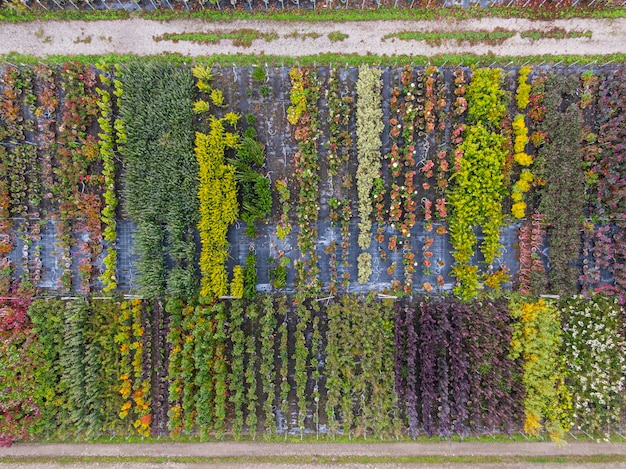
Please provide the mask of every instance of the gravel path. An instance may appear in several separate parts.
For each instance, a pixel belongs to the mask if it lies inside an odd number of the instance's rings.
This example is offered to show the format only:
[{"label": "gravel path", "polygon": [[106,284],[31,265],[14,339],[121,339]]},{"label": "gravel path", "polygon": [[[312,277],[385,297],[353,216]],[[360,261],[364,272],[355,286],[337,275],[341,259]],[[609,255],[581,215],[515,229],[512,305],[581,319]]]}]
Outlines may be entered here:
[{"label": "gravel path", "polygon": [[[161,22],[136,18],[127,20],[86,22],[82,21],[67,22],[59,21],[19,23],[0,23],[0,54],[15,52],[41,57],[50,55],[122,53],[131,53],[139,55],[152,55],[168,52],[192,56],[219,54],[264,54],[296,57],[321,53],[344,53],[385,55],[433,55],[451,53],[463,53],[507,55],[513,56],[574,54],[579,55],[626,53],[626,18],[614,19],[578,19],[547,21],[534,21],[523,19],[488,18],[479,20],[449,21],[392,21],[335,23],[331,22],[309,23],[265,21],[257,20],[208,23],[200,20],[177,20]],[[518,32],[498,45],[480,44],[472,45],[468,42],[446,41],[437,46],[430,46],[422,41],[391,39],[383,39],[385,35],[402,31],[461,31],[494,30],[495,27]],[[264,34],[275,33],[280,37],[273,40],[257,39],[248,47],[234,46],[231,40],[223,39],[214,44],[197,44],[187,41],[174,42],[166,40],[158,41],[154,38],[166,33],[201,32],[225,32],[245,28],[252,29]],[[520,32],[531,30],[547,31],[554,28],[578,32],[591,31],[592,38],[552,39],[533,40],[520,37]],[[348,35],[343,41],[332,42],[327,35],[333,31]],[[320,35],[316,39],[306,35],[311,33]]]},{"label": "gravel path", "polygon": [[9,448],[0,448],[0,457],[13,456],[25,457],[29,456],[48,457],[77,456],[130,456],[213,457],[253,457],[286,456],[300,457],[320,455],[333,456],[363,456],[386,457],[434,456],[571,456],[612,455],[626,455],[626,443],[600,443],[586,442],[558,445],[548,442],[483,443],[479,442],[449,443],[325,443],[272,443],[250,442],[213,442],[209,443],[112,444],[15,444]]},{"label": "gravel path", "polygon": [[306,464],[262,463],[239,463],[235,462],[219,463],[178,463],[174,462],[156,463],[128,463],[124,462],[110,463],[86,463],[82,462],[72,463],[48,463],[44,466],[40,463],[10,463],[4,464],[0,462],[0,469],[113,469],[248,469],[318,469],[322,467],[330,467],[334,469],[403,469],[416,467],[422,469],[534,469],[538,468],[545,469],[624,469],[626,465],[622,463],[604,463],[600,464],[588,463],[579,464],[561,463],[541,463],[533,464],[520,462],[512,463],[492,463],[480,464],[454,463],[427,464],[377,463],[362,464],[356,463]]},{"label": "gravel path", "polygon": [[[235,467],[240,468],[297,468],[320,467],[315,462],[315,457],[332,457],[369,456],[383,459],[389,458],[389,462],[381,463],[360,464],[343,462],[331,465],[337,468],[373,467],[388,468],[413,467],[446,467],[515,468],[534,467],[528,463],[514,461],[473,465],[453,460],[449,463],[407,464],[398,458],[416,456],[458,457],[463,456],[494,456],[508,458],[518,457],[615,455],[626,456],[626,443],[606,443],[576,442],[565,445],[557,445],[547,442],[483,443],[369,443],[340,444],[229,442],[208,443],[117,444],[16,444],[9,448],[0,448],[0,469],[21,467],[31,469],[42,467],[51,468],[71,467],[102,468],[134,468],[147,469],[164,467],[186,469]],[[287,457],[303,458],[303,463],[299,464],[253,462],[233,459],[213,464],[170,462],[157,463],[117,462],[52,462],[12,463],[2,458],[15,457],[61,458],[74,456],[109,457],[138,457],[142,456],[159,457],[195,457],[240,458]],[[562,462],[540,464],[546,468],[626,468],[626,463],[578,464]]]}]

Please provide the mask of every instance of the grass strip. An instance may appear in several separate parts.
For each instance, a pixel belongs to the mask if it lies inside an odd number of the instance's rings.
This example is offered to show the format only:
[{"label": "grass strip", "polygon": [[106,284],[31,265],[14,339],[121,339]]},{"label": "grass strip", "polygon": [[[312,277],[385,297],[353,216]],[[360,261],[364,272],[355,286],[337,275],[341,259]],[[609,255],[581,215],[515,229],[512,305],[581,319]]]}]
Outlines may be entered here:
[{"label": "grass strip", "polygon": [[0,457],[0,462],[7,464],[74,464],[97,463],[115,464],[124,463],[141,463],[164,464],[168,463],[193,464],[314,464],[322,465],[335,464],[439,464],[546,464],[550,463],[569,464],[605,464],[626,462],[626,455],[609,455],[523,456],[482,456],[478,455],[458,456],[425,455],[413,456],[345,456],[331,455],[323,456],[319,455],[303,456],[256,456],[226,457],[128,456],[71,456],[49,457]]},{"label": "grass strip", "polygon": [[316,32],[302,33],[301,33],[297,31],[292,31],[292,32],[283,36],[285,38],[300,39],[304,40],[309,39],[316,39],[322,36],[321,35],[321,34]]},{"label": "grass strip", "polygon": [[349,37],[349,35],[336,31],[335,31],[328,34],[328,37],[331,42],[335,42],[342,41]]},{"label": "grass strip", "polygon": [[330,21],[335,22],[393,20],[460,20],[490,18],[521,18],[539,20],[548,20],[578,18],[626,18],[626,10],[622,7],[605,5],[591,7],[535,8],[493,6],[486,8],[476,6],[465,9],[459,7],[402,9],[384,8],[373,10],[319,10],[297,9],[262,11],[220,10],[208,10],[196,12],[169,10],[148,11],[88,10],[81,11],[71,10],[52,11],[48,10],[0,10],[0,21],[10,22],[45,21],[49,20],[66,21],[76,20],[91,21],[139,18],[161,21],[168,21],[178,19],[199,19],[207,22],[245,20],[301,21],[312,22]]},{"label": "grass strip", "polygon": [[235,47],[250,47],[253,41],[259,39],[263,39],[268,42],[279,38],[278,34],[274,33],[262,33],[256,30],[247,28],[228,31],[219,31],[196,33],[166,33],[160,36],[152,36],[156,42],[165,41],[171,41],[175,43],[182,41],[189,41],[198,44],[218,43],[223,39],[232,40]]},{"label": "grass strip", "polygon": [[298,57],[267,55],[240,54],[230,55],[225,54],[196,57],[190,57],[179,54],[167,53],[154,56],[139,56],[131,54],[83,55],[55,55],[43,58],[20,54],[11,53],[0,56],[0,61],[16,64],[34,64],[38,63],[55,64],[71,61],[93,64],[102,61],[123,64],[139,61],[162,61],[179,65],[195,63],[229,67],[233,65],[241,66],[264,65],[293,67],[291,66],[327,65],[358,66],[363,64],[398,67],[406,65],[421,66],[430,65],[441,66],[445,65],[452,66],[519,66],[527,64],[538,65],[584,66],[626,62],[626,54],[588,55],[566,55],[506,56],[463,54],[449,54],[430,56],[387,56],[348,54],[322,54]]},{"label": "grass strip", "polygon": [[507,30],[502,28],[497,28],[493,31],[488,31],[484,30],[476,31],[452,31],[434,32],[404,31],[389,34],[383,37],[383,41],[396,38],[405,41],[423,41],[432,46],[440,46],[442,42],[451,40],[459,42],[468,41],[472,46],[481,43],[486,43],[492,45],[498,45],[516,34],[516,31]]},{"label": "grass strip", "polygon": [[563,28],[555,27],[546,31],[534,29],[526,31],[520,32],[521,38],[529,38],[533,41],[541,39],[560,39],[583,38],[583,37],[590,38],[592,37],[592,31],[567,31]]}]

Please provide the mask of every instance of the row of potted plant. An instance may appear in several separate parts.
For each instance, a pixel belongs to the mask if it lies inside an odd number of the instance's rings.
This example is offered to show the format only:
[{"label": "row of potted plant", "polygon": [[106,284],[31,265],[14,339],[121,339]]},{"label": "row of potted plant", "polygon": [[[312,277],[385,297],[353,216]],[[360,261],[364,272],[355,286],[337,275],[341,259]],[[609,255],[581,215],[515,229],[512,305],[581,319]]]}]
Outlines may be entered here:
[{"label": "row of potted plant", "polygon": [[383,131],[381,89],[382,89],[381,70],[372,67],[361,66],[356,86],[357,92],[357,126],[356,130],[358,167],[356,175],[356,181],[358,204],[359,225],[358,245],[361,251],[357,258],[358,278],[358,283],[366,283],[370,278],[372,271],[372,256],[367,250],[371,246],[372,230],[372,224],[371,215],[373,211],[372,192],[376,179],[380,177],[381,167],[381,135]]},{"label": "row of potted plant", "polygon": [[[179,123],[193,121],[193,88],[172,104],[156,86],[150,90],[151,96],[138,99],[137,80],[156,80],[161,72],[173,73],[166,64],[148,66],[133,64],[122,79],[133,89],[131,95],[122,98],[122,83],[120,70],[99,71],[83,65],[65,64],[56,70],[41,63],[35,68],[7,66],[4,70],[2,131],[4,136],[6,196],[10,215],[28,214],[28,228],[12,225],[3,238],[10,241],[14,230],[22,229],[21,271],[36,284],[42,282],[41,235],[46,214],[51,208],[58,218],[60,263],[64,288],[94,289],[102,247],[101,235],[113,240],[117,172],[110,151],[127,160],[130,177],[124,181],[129,216],[140,225],[136,235],[140,291],[153,298],[167,291],[191,299],[199,290],[193,239],[199,213],[199,200],[183,187],[196,188],[196,159],[189,154],[190,127],[175,136],[179,151],[173,179],[165,176],[168,162],[161,145],[175,140],[146,138],[139,147],[137,137],[146,137],[137,129],[153,127],[162,108]],[[501,203],[508,207],[508,192],[514,214],[531,230],[528,218],[542,219],[556,247],[551,252],[559,257],[552,275],[567,276],[567,282],[553,277],[551,289],[575,291],[581,269],[591,288],[615,281],[615,274],[599,281],[598,268],[607,239],[621,239],[621,229],[611,227],[609,237],[589,228],[585,245],[569,242],[583,225],[568,226],[553,208],[563,180],[550,167],[576,176],[569,190],[590,202],[586,205],[577,198],[571,213],[588,217],[592,225],[611,223],[614,217],[600,215],[610,210],[595,201],[599,197],[619,205],[614,199],[619,191],[607,169],[615,165],[619,151],[612,142],[619,137],[619,106],[609,105],[619,94],[621,71],[570,73],[571,78],[553,81],[526,67],[517,72],[515,96],[518,114],[509,122],[507,112],[501,130],[507,155],[503,168]],[[386,263],[388,250],[402,250],[402,266],[398,258],[386,267],[396,290],[402,283],[409,293],[417,276],[424,291],[445,287],[445,259],[434,259],[435,246],[446,246],[449,216],[456,217],[448,195],[458,192],[459,171],[468,158],[464,149],[477,143],[477,120],[472,105],[471,89],[480,88],[482,70],[476,70],[470,82],[467,69],[428,68],[392,71],[399,74],[400,85],[391,91],[389,123],[390,149],[387,168],[356,175],[370,185],[361,205],[361,223],[365,223],[363,207],[371,206],[366,219],[379,225],[374,237],[379,243],[380,258]],[[342,227],[340,263],[338,239],[328,247],[331,291],[348,282],[350,204],[344,202],[350,192],[350,151],[357,133],[351,86],[330,69],[322,100],[320,83],[294,90],[289,117],[299,121],[295,135],[303,146],[296,163],[312,163],[301,195],[308,201],[295,211],[287,180],[281,178],[275,184],[282,213],[276,233],[285,240],[296,215],[307,206],[314,219],[320,207],[319,184],[314,182],[326,167],[342,179],[328,200],[329,216]],[[227,152],[227,163],[235,167],[235,178],[246,182],[251,174],[237,169],[246,161],[263,171],[264,155],[254,130],[254,116],[248,115],[243,126],[247,128],[236,153]],[[483,247],[486,268],[476,286],[497,287],[508,280],[507,268],[487,262],[499,248],[497,238],[503,221],[489,216],[487,242]],[[269,182],[262,174],[246,190],[240,183],[237,199],[250,221],[270,209]],[[562,156],[553,140],[570,121],[576,128],[575,108],[594,126],[581,126],[582,141],[572,141],[573,149],[581,151],[582,164]],[[309,125],[313,101],[330,116],[327,165],[319,165],[316,146],[323,138],[320,124]],[[198,112],[210,105],[217,111],[225,105],[225,94],[207,84],[195,106]],[[484,88],[479,93],[503,116],[501,88]],[[131,150],[122,148],[125,136],[117,108],[130,118]],[[309,228],[317,223],[309,223],[298,235],[311,254],[318,257]],[[104,256],[105,279],[115,279],[114,248]],[[362,279],[371,278],[370,248],[360,256]],[[138,154],[163,157],[163,163],[140,168]],[[563,108],[552,100],[561,91],[560,102],[574,105],[564,124],[559,124]],[[277,259],[277,285],[286,284],[289,268]],[[418,220],[424,222],[425,236],[416,240],[408,236]],[[588,263],[579,268],[569,265],[584,246]],[[64,201],[58,211],[51,199],[51,187]],[[385,240],[386,222],[394,225],[399,232]],[[595,105],[603,92],[606,96],[606,112]],[[481,270],[469,264],[467,275],[468,282]],[[68,88],[63,101],[57,97],[59,84]],[[62,106],[65,110],[60,117],[56,142],[56,115]],[[189,83],[190,69],[176,71]],[[316,273],[297,262],[300,273]],[[375,72],[382,70],[365,67],[362,76]],[[77,267],[83,280],[70,278]],[[468,263],[475,264],[475,242]],[[474,208],[483,203],[467,195]],[[534,265],[538,268],[543,257],[536,253]],[[100,117],[98,140],[94,112]],[[146,106],[149,100],[157,100],[162,106]],[[258,207],[244,202],[264,199]],[[241,292],[240,270],[235,291]],[[532,160],[537,160],[536,170],[529,171]],[[32,141],[38,146],[10,143]],[[9,264],[6,278],[13,275]],[[144,108],[147,113],[129,112]],[[252,231],[255,221],[246,223]],[[137,125],[141,115],[145,125]]]},{"label": "row of potted plant", "polygon": [[[57,165],[54,169],[55,178],[52,193],[60,200],[57,218],[58,245],[61,252],[62,273],[60,278],[61,288],[70,291],[74,284],[71,249],[74,244],[78,244],[77,260],[79,276],[78,283],[82,291],[89,292],[93,286],[96,258],[101,250],[101,237],[102,233],[100,220],[101,204],[102,178],[98,170],[101,163],[98,141],[89,132],[97,117],[98,111],[95,87],[98,79],[94,69],[90,66],[77,63],[67,63],[62,66],[61,73],[65,95],[58,131],[56,153]],[[86,233],[86,238],[76,241],[74,233]]]},{"label": "row of potted plant", "polygon": [[[354,141],[352,133],[352,128],[354,124],[354,112],[355,100],[353,93],[340,90],[340,81],[341,73],[339,69],[331,66],[326,84],[324,95],[328,109],[329,131],[327,146],[326,166],[330,179],[330,189],[337,195],[328,200],[329,216],[332,229],[339,225],[341,234],[340,242],[332,240],[325,252],[330,255],[331,280],[328,287],[330,294],[338,294],[338,284],[344,289],[349,285],[350,275],[348,271],[350,239],[349,226],[352,214],[351,204],[347,194],[352,184],[353,177],[349,169],[349,165],[354,154]],[[340,279],[339,272],[340,265],[344,271]],[[341,257],[337,253],[338,247],[341,247]]]},{"label": "row of potted plant", "polygon": [[590,279],[583,279],[583,283],[594,289],[611,291],[611,287],[602,282],[602,272],[608,272],[613,279],[615,291],[621,295],[626,285],[626,247],[623,221],[624,205],[623,188],[624,182],[621,176],[623,169],[623,149],[621,144],[625,130],[625,126],[619,114],[626,100],[626,94],[620,82],[625,69],[621,67],[604,76],[597,84],[598,77],[589,76],[582,80],[584,89],[595,98],[595,91],[598,95],[596,116],[601,123],[596,141],[593,133],[587,136],[587,147],[594,146],[595,150],[587,161],[586,169],[587,181],[594,210],[592,216],[587,224],[589,234],[586,238],[593,248],[586,258],[594,267],[595,273]]},{"label": "row of potted plant", "polygon": [[293,157],[295,180],[298,186],[298,197],[295,212],[298,222],[297,242],[300,252],[300,258],[296,262],[294,266],[296,270],[296,285],[304,291],[315,291],[318,287],[318,261],[319,257],[316,251],[316,243],[318,235],[317,222],[319,218],[320,200],[320,160],[318,148],[321,131],[317,109],[320,96],[320,85],[315,71],[303,68],[293,68],[290,73],[291,87],[290,99],[291,105],[287,110],[287,119],[293,127],[293,136],[299,147]]},{"label": "row of potted plant", "polygon": [[[236,148],[239,142],[238,135],[232,131],[237,124],[240,117],[231,112],[220,118],[213,113],[208,117],[209,132],[205,134],[200,132],[196,132],[195,149],[199,172],[198,198],[200,216],[198,226],[202,247],[200,254],[200,262],[201,280],[200,295],[208,298],[224,296],[228,294],[228,276],[226,270],[226,262],[228,254],[227,230],[230,224],[237,220],[239,209],[234,167],[226,163],[225,150]],[[223,100],[210,85],[211,73],[209,68],[197,65],[194,69],[198,89],[210,97],[211,101],[198,100],[194,105],[195,113],[208,113],[212,106],[223,107]]]},{"label": "row of potted plant", "polygon": [[198,164],[194,154],[194,121],[193,102],[195,95],[192,71],[187,68],[179,68],[166,63],[138,62],[127,65],[123,75],[123,92],[120,102],[120,116],[123,121],[127,141],[120,149],[126,173],[124,185],[125,197],[125,213],[138,226],[133,237],[135,251],[138,256],[134,271],[136,291],[146,298],[155,299],[167,293],[189,301],[197,295],[198,285],[195,233],[199,218],[198,199]]},{"label": "row of potted plant", "polygon": [[95,89],[99,96],[98,105],[100,112],[98,123],[100,132],[98,133],[100,154],[103,166],[102,171],[104,182],[103,205],[101,215],[101,221],[104,226],[102,237],[107,246],[105,256],[103,260],[104,270],[100,278],[105,292],[112,291],[117,288],[117,254],[116,243],[117,239],[116,218],[116,210],[118,203],[116,188],[116,176],[117,172],[116,158],[119,153],[118,147],[124,144],[125,136],[122,120],[114,117],[114,110],[123,93],[123,87],[120,80],[121,67],[117,66],[113,76],[111,68],[107,63],[101,63],[96,66],[100,72],[100,86]]},{"label": "row of potted plant", "polygon": [[[546,136],[545,142],[540,146],[534,166],[543,184],[539,190],[541,198],[538,209],[544,218],[550,240],[550,270],[548,276],[548,290],[561,294],[577,292],[578,268],[571,264],[577,260],[582,247],[580,233],[582,227],[581,219],[584,215],[585,194],[584,189],[585,178],[582,165],[583,161],[581,148],[582,124],[581,110],[577,104],[568,105],[565,113],[560,112],[564,105],[564,97],[573,95],[576,91],[576,82],[574,78],[549,75],[545,82],[545,94],[543,100],[545,112],[541,127]],[[563,148],[570,149],[564,153]]]},{"label": "row of potted plant", "polygon": [[[288,305],[286,296],[264,296],[250,302],[239,300],[196,306],[172,299],[166,308],[171,316],[168,333],[169,395],[168,425],[171,433],[222,439],[227,431],[255,436],[260,427],[266,436],[307,428],[322,432],[324,419],[328,433],[353,437],[414,437],[420,433],[447,438],[478,433],[523,431],[529,435],[549,434],[556,441],[569,431],[606,439],[622,425],[626,369],[623,307],[615,296],[576,296],[554,300],[519,297],[462,301],[452,298],[423,297],[381,301],[374,296],[345,295],[335,300]],[[68,434],[83,438],[139,434],[146,437],[156,429],[153,418],[159,398],[152,386],[157,366],[149,337],[165,332],[151,320],[151,307],[140,301],[32,299],[21,293],[3,301],[6,317],[0,336],[5,353],[0,356],[2,380],[14,384],[10,393],[0,396],[3,403],[0,430],[7,439]],[[311,314],[311,338],[297,343],[302,332],[292,320],[293,315]],[[309,357],[307,362],[297,359],[298,353]]]},{"label": "row of potted plant", "polygon": [[504,91],[501,87],[502,69],[475,69],[467,91],[467,125],[464,130],[463,141],[455,151],[454,169],[448,198],[451,208],[449,219],[450,240],[454,249],[453,254],[455,261],[452,272],[456,279],[455,293],[463,298],[470,298],[478,292],[480,278],[479,268],[472,260],[475,245],[477,241],[474,227],[481,227],[484,238],[480,246],[487,274],[494,273],[494,261],[500,254],[500,229],[504,223],[502,209],[502,202],[506,193],[504,174],[507,153],[505,136],[498,132],[505,116]]},{"label": "row of potted plant", "polygon": [[141,300],[134,299],[127,302],[122,302],[120,308],[120,314],[117,319],[119,326],[119,331],[115,337],[121,355],[119,381],[120,381],[119,393],[124,401],[119,410],[119,418],[123,420],[127,419],[138,434],[142,436],[149,436],[151,429],[151,368],[143,368],[146,363],[146,355],[149,351],[148,329],[145,320]]}]

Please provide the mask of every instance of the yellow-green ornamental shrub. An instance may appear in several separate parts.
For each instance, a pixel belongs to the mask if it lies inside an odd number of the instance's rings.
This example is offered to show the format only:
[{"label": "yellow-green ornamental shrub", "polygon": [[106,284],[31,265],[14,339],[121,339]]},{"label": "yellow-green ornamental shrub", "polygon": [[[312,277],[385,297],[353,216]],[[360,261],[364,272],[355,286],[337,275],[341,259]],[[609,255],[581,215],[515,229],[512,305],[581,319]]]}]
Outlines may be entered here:
[{"label": "yellow-green ornamental shrub", "polygon": [[467,121],[470,124],[481,123],[487,127],[494,130],[499,128],[501,122],[507,111],[505,99],[506,92],[501,88],[502,76],[502,69],[496,68],[482,68],[480,69],[474,69],[470,83],[465,96],[468,102]]},{"label": "yellow-green ornamental shrub", "polygon": [[564,358],[560,351],[563,343],[560,311],[552,304],[542,299],[538,300],[512,300],[510,304],[511,317],[516,320],[511,342],[511,359],[520,357],[524,360],[522,381],[525,388],[524,409],[525,415],[524,432],[532,436],[540,434],[544,428],[554,441],[561,441],[570,427],[568,420],[571,413],[572,395],[565,385],[565,373]]},{"label": "yellow-green ornamental shrub", "polygon": [[507,153],[504,147],[505,137],[488,131],[481,123],[467,128],[464,142],[460,146],[464,153],[457,169],[452,177],[453,183],[449,196],[449,202],[453,209],[449,223],[450,239],[454,248],[453,255],[456,262],[453,271],[459,284],[455,291],[462,297],[470,297],[474,295],[478,284],[478,269],[468,268],[472,257],[477,240],[473,230],[473,226],[482,226],[484,240],[481,246],[486,264],[491,264],[497,256],[501,247],[499,237],[500,228],[503,224],[501,206],[504,194],[503,172]]},{"label": "yellow-green ornamental shrub", "polygon": [[201,286],[200,295],[207,297],[217,297],[226,295],[228,291],[227,273],[225,266],[228,254],[227,232],[229,225],[237,219],[238,213],[237,190],[234,167],[224,163],[224,154],[227,149],[237,148],[238,138],[236,134],[226,131],[223,123],[233,121],[234,117],[230,115],[221,119],[211,116],[209,123],[210,130],[208,135],[196,132],[195,152],[199,167],[199,188],[198,193],[200,218],[198,226],[202,247],[200,255]]},{"label": "yellow-green ornamental shrub", "polygon": [[287,118],[289,123],[295,126],[298,122],[301,116],[306,110],[306,102],[307,104],[306,93],[304,87],[304,79],[302,71],[298,68],[294,67],[289,74],[292,84],[290,95],[290,100],[292,104],[287,111]]},{"label": "yellow-green ornamental shrub", "polygon": [[500,230],[504,223],[502,211],[502,203],[506,190],[504,180],[505,166],[508,153],[506,149],[506,137],[497,132],[506,113],[505,92],[500,87],[502,80],[502,69],[480,69],[475,71],[467,91],[468,103],[468,124],[463,136],[463,141],[459,146],[459,155],[456,159],[449,192],[449,203],[452,209],[449,218],[450,241],[454,249],[452,254],[455,262],[451,270],[457,281],[454,291],[460,298],[469,299],[475,296],[480,285],[479,268],[470,264],[477,240],[473,228],[477,226],[482,229],[484,239],[480,247],[487,270],[485,274],[485,284],[495,286],[501,283],[489,281],[489,277],[493,272],[493,263],[501,250],[500,237]]},{"label": "yellow-green ornamental shrub", "polygon": [[[370,217],[373,209],[372,192],[374,181],[379,175],[381,168],[381,134],[384,128],[382,120],[383,116],[381,102],[382,98],[381,93],[382,83],[380,70],[363,65],[359,69],[359,77],[357,83],[357,135],[358,167],[356,177],[357,183],[359,222],[359,230],[358,243],[360,248],[364,250],[370,247],[371,241],[371,222]],[[364,283],[368,281],[371,274],[371,256],[367,257],[363,253],[359,256],[358,269],[359,283]]]},{"label": "yellow-green ornamental shrub", "polygon": [[212,78],[212,73],[210,67],[199,64],[192,68],[192,73],[196,80],[196,86],[200,92],[211,94],[213,89],[209,83]]},{"label": "yellow-green ornamental shrub", "polygon": [[528,76],[532,70],[530,66],[525,66],[520,68],[518,78],[518,86],[516,99],[517,101],[517,105],[520,110],[524,110],[528,106],[529,102],[531,87],[527,82]]},{"label": "yellow-green ornamental shrub", "polygon": [[[101,220],[104,226],[102,237],[108,244],[106,254],[103,260],[104,270],[99,278],[102,282],[104,292],[114,291],[117,287],[117,278],[116,274],[117,260],[117,250],[115,245],[117,238],[115,215],[118,200],[115,188],[115,181],[116,167],[115,160],[116,156],[115,145],[122,145],[118,137],[116,143],[116,133],[123,129],[123,123],[117,119],[113,119],[113,96],[121,97],[122,91],[121,81],[115,79],[114,83],[103,73],[100,77],[103,87],[95,88],[100,98],[97,104],[100,110],[98,121],[100,132],[98,133],[100,154],[102,159],[105,190],[103,194],[104,204],[101,213]],[[98,69],[104,72],[110,71],[110,67],[106,64],[97,64]],[[111,93],[111,88],[115,90]]]},{"label": "yellow-green ornamental shrub", "polygon": [[514,119],[512,125],[515,134],[514,151],[516,153],[523,153],[528,142],[528,130],[525,124],[524,117],[522,114],[517,114]]},{"label": "yellow-green ornamental shrub", "polygon": [[244,271],[242,266],[238,265],[233,268],[233,278],[230,286],[231,290],[230,295],[231,296],[238,299],[243,297],[244,289]]},{"label": "yellow-green ornamental shrub", "polygon": [[213,89],[210,94],[210,96],[212,104],[218,107],[222,107],[225,106],[223,94],[221,90]]},{"label": "yellow-green ornamental shrub", "polygon": [[193,105],[193,109],[194,113],[199,114],[205,113],[209,112],[210,108],[210,103],[204,100],[196,100]]},{"label": "yellow-green ornamental shrub", "polygon": [[[527,167],[533,165],[533,157],[525,152],[526,146],[529,140],[528,135],[528,129],[525,123],[525,119],[523,114],[517,114],[513,120],[512,125],[514,136],[514,160],[519,166]],[[527,169],[523,169],[519,180],[512,186],[512,198],[513,202],[511,212],[514,218],[520,219],[525,217],[526,207],[523,194],[530,190],[530,185],[534,179],[533,173]]]}]

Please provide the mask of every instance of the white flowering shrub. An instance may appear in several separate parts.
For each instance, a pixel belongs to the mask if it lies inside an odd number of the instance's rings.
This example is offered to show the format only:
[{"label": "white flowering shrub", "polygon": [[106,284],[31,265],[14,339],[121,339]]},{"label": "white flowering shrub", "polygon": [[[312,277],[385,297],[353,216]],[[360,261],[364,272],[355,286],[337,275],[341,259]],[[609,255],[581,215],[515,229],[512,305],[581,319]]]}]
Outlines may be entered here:
[{"label": "white flowering shrub", "polygon": [[566,382],[573,398],[571,420],[572,429],[607,438],[620,426],[620,420],[624,412],[626,400],[625,384],[626,376],[626,343],[624,337],[624,311],[617,298],[597,295],[590,298],[575,296],[560,303],[563,320],[563,354],[566,370]]}]

